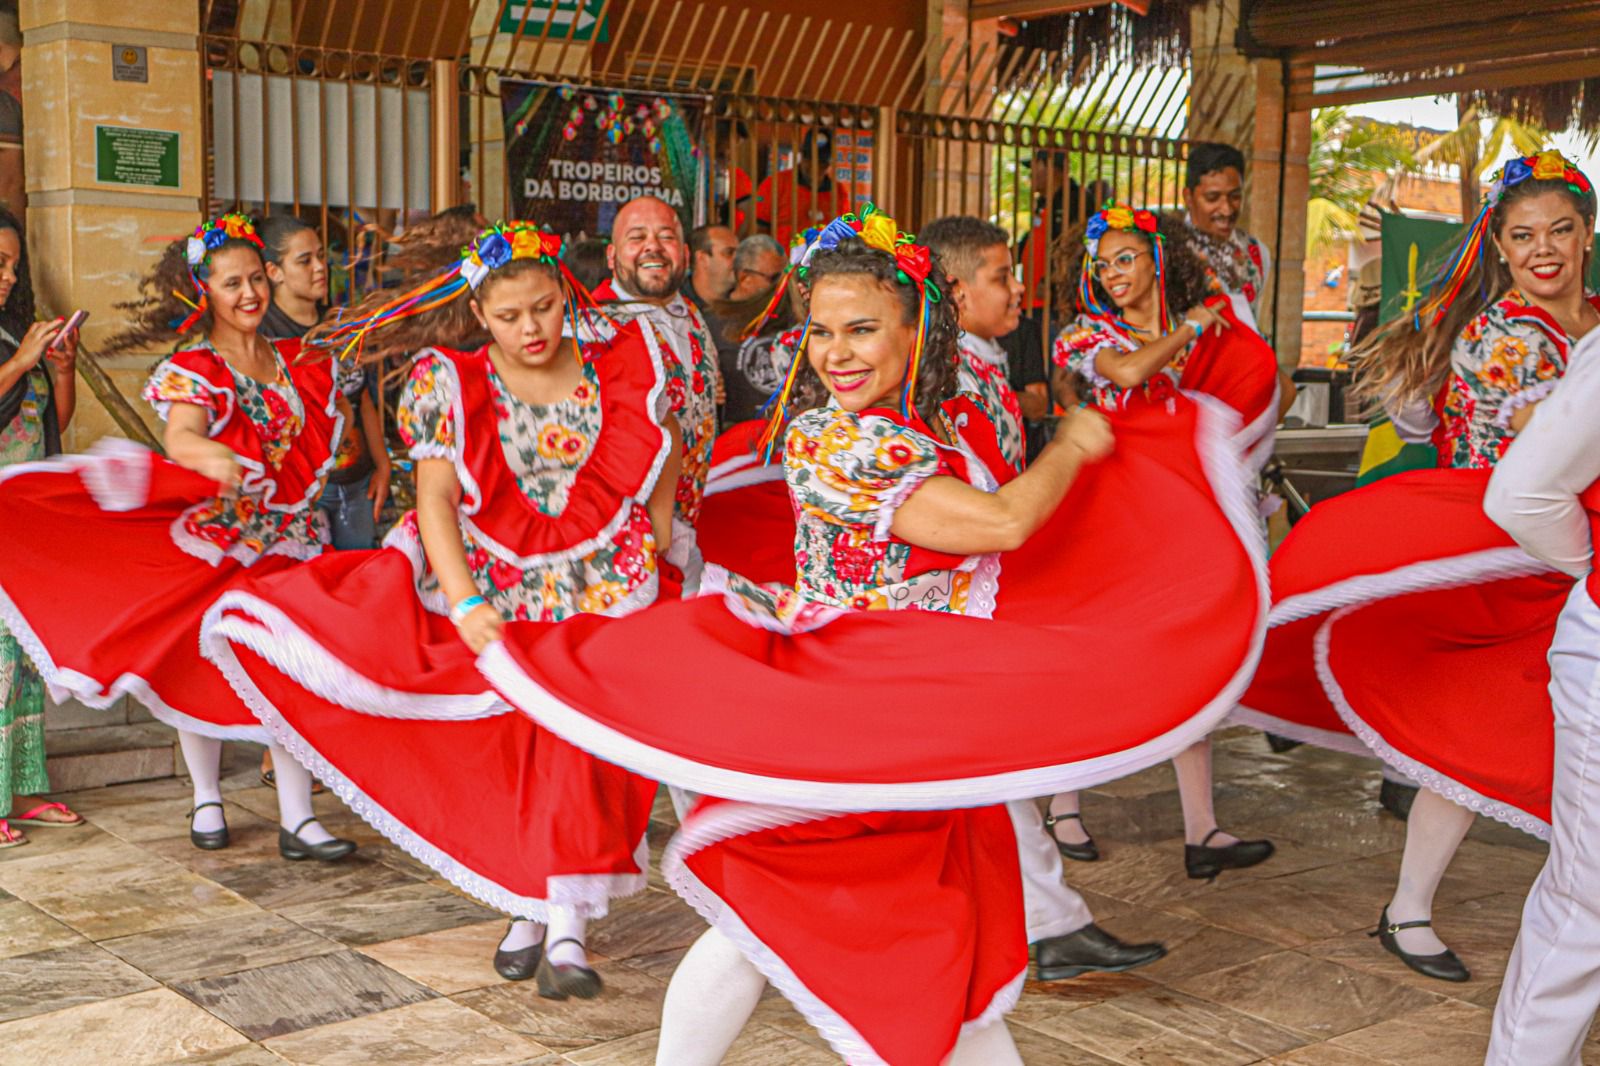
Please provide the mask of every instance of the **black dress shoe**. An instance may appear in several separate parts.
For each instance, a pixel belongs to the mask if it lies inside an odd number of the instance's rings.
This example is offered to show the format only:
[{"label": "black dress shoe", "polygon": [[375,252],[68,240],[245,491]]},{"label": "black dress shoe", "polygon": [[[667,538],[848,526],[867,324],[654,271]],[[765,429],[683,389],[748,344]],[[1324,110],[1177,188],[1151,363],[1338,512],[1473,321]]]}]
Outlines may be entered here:
[{"label": "black dress shoe", "polygon": [[287,860],[298,861],[313,859],[323,862],[333,862],[345,857],[357,849],[357,843],[347,839],[335,838],[314,845],[301,839],[298,834],[300,830],[318,819],[314,816],[304,820],[291,831],[280,827],[279,838],[279,854]]},{"label": "black dress shoe", "polygon": [[1263,733],[1270,749],[1274,753],[1282,754],[1301,746],[1305,742],[1294,740],[1274,733]]},{"label": "black dress shoe", "polygon": [[1398,945],[1396,934],[1403,929],[1431,927],[1431,920],[1419,920],[1396,923],[1389,922],[1386,906],[1381,914],[1377,929],[1368,935],[1379,939],[1383,947],[1396,956],[1408,967],[1424,976],[1455,983],[1470,981],[1470,971],[1453,951],[1448,949],[1440,953],[1426,955],[1410,954]]},{"label": "black dress shoe", "polygon": [[1038,941],[1035,945],[1035,979],[1041,981],[1060,980],[1094,972],[1112,973],[1128,971],[1158,960],[1167,953],[1164,945],[1157,943],[1131,944],[1119,940],[1092,923],[1071,933]]},{"label": "black dress shoe", "polygon": [[1265,861],[1275,853],[1275,846],[1269,840],[1239,841],[1231,845],[1212,847],[1205,844],[1221,830],[1215,827],[1204,839],[1200,845],[1185,845],[1185,864],[1188,878],[1214,880],[1223,870],[1248,868]]},{"label": "black dress shoe", "polygon": [[[230,838],[226,823],[222,828],[211,831],[197,831],[191,825],[189,835],[192,845],[198,849],[207,850],[220,850],[229,846]],[[209,807],[224,808],[220,801],[208,801],[196,805],[189,813],[188,818],[192,821],[194,816],[199,810]]]},{"label": "black dress shoe", "polygon": [[1076,861],[1087,862],[1097,861],[1101,857],[1096,844],[1092,836],[1082,843],[1069,843],[1061,841],[1055,834],[1054,827],[1060,820],[1076,820],[1082,822],[1081,812],[1073,812],[1059,816],[1049,813],[1045,814],[1043,823],[1062,856]]},{"label": "black dress shoe", "polygon": [[1410,785],[1400,782],[1384,779],[1380,787],[1379,800],[1380,806],[1402,821],[1408,821],[1410,811],[1419,789],[1418,785]]},{"label": "black dress shoe", "polygon": [[534,976],[542,959],[543,949],[542,943],[537,943],[527,947],[513,950],[497,949],[494,956],[493,964],[496,971],[506,981],[524,981]]},{"label": "black dress shoe", "polygon": [[591,1000],[600,994],[603,984],[600,975],[590,967],[551,963],[549,951],[564,942],[580,943],[570,938],[564,938],[549,945],[538,963],[535,974],[539,996],[545,998],[563,1000],[572,997]]}]

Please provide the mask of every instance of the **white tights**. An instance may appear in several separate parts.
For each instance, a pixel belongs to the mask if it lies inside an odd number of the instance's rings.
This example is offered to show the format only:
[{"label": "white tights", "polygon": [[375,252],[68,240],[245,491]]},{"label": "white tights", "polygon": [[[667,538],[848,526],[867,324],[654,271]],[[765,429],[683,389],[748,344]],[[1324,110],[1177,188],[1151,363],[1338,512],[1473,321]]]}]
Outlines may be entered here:
[{"label": "white tights", "polygon": [[[1177,779],[1187,844],[1201,844],[1217,825],[1214,807],[1211,750],[1210,738],[1204,738],[1172,758]],[[1051,799],[1050,811],[1058,817],[1080,810],[1078,793],[1060,793]],[[1080,843],[1087,838],[1087,830],[1080,829],[1082,823],[1062,825],[1058,830],[1059,838],[1068,843]],[[1238,838],[1220,831],[1210,839],[1211,846],[1218,847],[1235,843]]]},{"label": "white tights", "polygon": [[[275,771],[281,826],[292,831],[302,822],[313,815],[311,793],[312,775],[280,746],[270,743]],[[220,778],[221,740],[179,729],[178,736],[185,763],[193,784],[193,806],[221,801]],[[217,831],[225,826],[225,813],[220,807],[208,807],[194,814],[192,828],[202,832]],[[300,830],[300,838],[310,844],[324,843],[333,837],[315,821]]]},{"label": "white tights", "polygon": [[552,905],[549,910],[548,925],[525,919],[514,919],[499,946],[500,950],[512,951],[525,949],[541,942],[545,943],[552,964],[586,966],[588,962],[584,946],[587,920],[578,916],[572,908]]},{"label": "white tights", "polygon": [[[765,986],[765,978],[726,936],[711,928],[698,939],[675,970],[666,994],[655,1066],[718,1066],[752,1015]],[[1022,1066],[1022,1062],[1003,1020],[962,1035],[946,1062],[946,1066]]]},{"label": "white tights", "polygon": [[[1395,893],[1387,909],[1391,923],[1431,919],[1434,896],[1450,862],[1475,818],[1474,812],[1424,787],[1416,796],[1407,823],[1405,845]],[[1403,950],[1413,954],[1437,954],[1446,947],[1431,928],[1400,930],[1395,939]]]}]

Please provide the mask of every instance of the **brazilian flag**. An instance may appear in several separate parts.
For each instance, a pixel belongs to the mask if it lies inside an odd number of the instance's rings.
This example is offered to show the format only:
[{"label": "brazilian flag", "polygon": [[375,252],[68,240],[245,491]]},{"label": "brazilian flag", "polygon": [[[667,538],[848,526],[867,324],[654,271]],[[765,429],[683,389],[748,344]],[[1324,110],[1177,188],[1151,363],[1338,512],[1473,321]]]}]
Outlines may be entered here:
[{"label": "brazilian flag", "polygon": [[1434,468],[1437,464],[1437,451],[1429,444],[1407,443],[1401,439],[1387,416],[1381,415],[1370,423],[1356,482],[1358,488],[1392,475],[1412,470]]}]

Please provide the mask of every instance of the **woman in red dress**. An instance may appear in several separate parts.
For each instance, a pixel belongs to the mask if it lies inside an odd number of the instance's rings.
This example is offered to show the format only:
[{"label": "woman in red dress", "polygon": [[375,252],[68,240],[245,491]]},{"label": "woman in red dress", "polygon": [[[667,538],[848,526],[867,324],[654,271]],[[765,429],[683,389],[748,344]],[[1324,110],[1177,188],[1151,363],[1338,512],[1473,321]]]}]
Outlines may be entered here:
[{"label": "woman in red dress", "polygon": [[[1225,298],[1206,298],[1209,276],[1205,266],[1180,237],[1182,222],[1165,234],[1155,213],[1110,202],[1088,219],[1083,234],[1085,252],[1076,291],[1080,313],[1055,342],[1056,392],[1104,410],[1123,410],[1133,405],[1167,402],[1181,390],[1209,394],[1229,404],[1241,417],[1240,441],[1258,461],[1270,454],[1278,411],[1279,373],[1272,350],[1250,329],[1239,324]],[[1191,878],[1215,878],[1222,870],[1247,868],[1267,860],[1275,849],[1269,840],[1242,840],[1219,829],[1214,812],[1209,739],[1202,739],[1173,759],[1184,815],[1186,871]],[[1064,856],[1082,861],[1098,860],[1099,852],[1083,823],[1076,793],[1053,796],[1045,822]],[[1227,346],[1229,356],[1193,358],[1202,347]]]},{"label": "woman in red dress", "polygon": [[[127,442],[107,440],[93,453],[7,468],[0,493],[14,530],[0,564],[0,611],[53,690],[95,707],[107,707],[126,694],[138,700],[158,719],[176,728],[195,791],[190,836],[196,848],[215,849],[229,845],[219,781],[221,741],[269,738],[218,672],[198,655],[199,622],[207,604],[247,572],[279,571],[321,553],[328,536],[315,504],[340,431],[334,365],[328,358],[304,359],[298,341],[267,342],[256,332],[270,300],[259,238],[245,216],[227,214],[170,247],[152,275],[143,282],[138,325],[112,341],[112,349],[144,348],[198,324],[203,338],[157,365],[143,392],[165,422],[166,460]],[[280,852],[286,859],[338,860],[356,845],[333,837],[311,815],[311,778],[297,769],[279,784]],[[179,305],[177,293],[192,284],[197,300]]]},{"label": "woman in red dress", "polygon": [[1414,970],[1446,981],[1468,981],[1470,971],[1430,928],[1433,894],[1476,813],[1486,814],[1542,838],[1548,836],[1553,748],[1546,653],[1572,580],[1526,554],[1484,515],[1481,504],[1491,471],[1564,373],[1575,341],[1600,324],[1600,309],[1583,287],[1595,217],[1595,195],[1586,176],[1556,152],[1509,161],[1490,187],[1485,203],[1416,316],[1388,325],[1361,356],[1363,389],[1384,404],[1403,436],[1434,443],[1440,468],[1397,475],[1316,506],[1272,557],[1273,627],[1260,671],[1243,701],[1242,719],[1301,740],[1371,752],[1424,786],[1412,806],[1398,884],[1373,936]]},{"label": "woman in red dress", "polygon": [[669,543],[677,457],[676,424],[666,410],[666,373],[635,325],[612,327],[561,265],[561,241],[526,222],[481,233],[462,257],[454,247],[435,249],[452,267],[395,300],[377,297],[325,343],[363,347],[369,360],[417,349],[397,422],[417,464],[417,502],[378,551],[335,553],[291,573],[248,584],[221,598],[208,615],[204,645],[262,723],[375,829],[466,891],[515,918],[496,955],[496,969],[509,980],[536,978],[542,996],[597,996],[601,978],[587,963],[583,943],[587,920],[605,915],[610,899],[645,888],[645,829],[656,785],[570,746],[499,701],[474,666],[474,658],[513,619],[556,623],[577,615],[624,615],[656,600],[660,586],[658,559]]},{"label": "woman in red dress", "polygon": [[[956,394],[955,318],[928,252],[881,214],[831,223],[807,258],[810,324],[772,419],[782,427],[785,481],[795,508],[793,584],[767,588],[711,566],[707,594],[613,621],[581,619],[557,628],[511,623],[479,663],[507,699],[545,725],[604,757],[703,794],[663,860],[668,880],[714,926],[688,954],[669,990],[657,1061],[676,1065],[719,1062],[770,980],[851,1063],[1020,1062],[1000,1018],[1019,994],[1027,957],[1014,828],[1001,802],[1107,781],[1177,754],[1224,715],[1250,672],[1263,618],[1261,562],[1253,551],[1241,456],[1222,419],[1187,402],[1116,415],[1117,450],[1100,414],[1077,411],[1026,473],[1010,477],[983,408]],[[1179,524],[1206,565],[1154,578],[1136,551]],[[694,678],[690,700],[662,715],[647,699],[664,669]],[[1178,648],[1166,674],[1133,666],[1135,651],[1153,642]],[[641,669],[600,675],[597,666],[629,653]],[[1116,716],[1137,676],[1136,712]],[[918,1011],[904,1010],[904,988],[918,988]],[[1071,677],[1074,703],[1060,702]]]}]

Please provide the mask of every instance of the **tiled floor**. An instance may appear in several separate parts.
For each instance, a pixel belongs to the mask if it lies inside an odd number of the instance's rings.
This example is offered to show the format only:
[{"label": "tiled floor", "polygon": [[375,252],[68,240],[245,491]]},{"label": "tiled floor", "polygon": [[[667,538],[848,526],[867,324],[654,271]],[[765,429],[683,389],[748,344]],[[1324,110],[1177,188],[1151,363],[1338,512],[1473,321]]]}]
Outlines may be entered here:
[{"label": "tiled floor", "polygon": [[[186,842],[184,782],[169,780],[77,793],[69,798],[93,825],[78,831],[34,830],[29,846],[0,853],[0,1066],[134,1066],[172,1062],[253,1066],[276,1063],[642,1066],[651,1062],[665,981],[701,923],[654,878],[647,893],[626,902],[590,935],[607,990],[597,1002],[553,1003],[497,978],[488,962],[503,923],[375,835],[328,797],[320,801],[329,827],[362,841],[358,856],[337,866],[284,863],[275,854],[272,792],[257,786],[252,769],[231,777],[228,798],[234,846],[222,852],[198,852]],[[1258,734],[1234,729],[1219,740],[1215,759],[1219,813],[1230,829],[1274,836],[1281,851],[1270,863],[1204,884],[1183,877],[1179,812],[1171,769],[1158,768],[1088,795],[1084,810],[1106,859],[1068,867],[1105,926],[1126,938],[1164,939],[1170,957],[1134,974],[1030,986],[1010,1021],[1024,1059],[1034,1066],[1293,1064],[1297,1066],[1461,1066],[1481,1062],[1495,999],[1525,891],[1542,862],[1542,846],[1513,831],[1481,822],[1462,848],[1439,894],[1438,929],[1474,970],[1473,982],[1452,986],[1412,975],[1366,937],[1391,886],[1403,840],[1402,825],[1376,810],[1377,772],[1371,763],[1309,749],[1270,755]],[[807,1066],[838,1061],[780,998],[769,995],[727,1061],[742,1066]],[[662,803],[654,843],[665,841],[671,812]],[[1584,1060],[1600,1066],[1600,1044]]]}]

